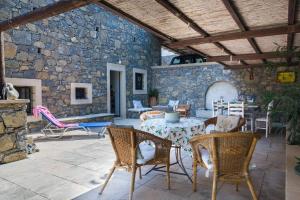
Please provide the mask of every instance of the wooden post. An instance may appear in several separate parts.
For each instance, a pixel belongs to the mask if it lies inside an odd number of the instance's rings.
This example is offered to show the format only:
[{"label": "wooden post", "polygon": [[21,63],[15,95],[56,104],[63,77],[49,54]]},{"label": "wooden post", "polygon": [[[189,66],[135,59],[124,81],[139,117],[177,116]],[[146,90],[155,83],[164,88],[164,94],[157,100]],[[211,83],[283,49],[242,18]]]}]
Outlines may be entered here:
[{"label": "wooden post", "polygon": [[0,32],[0,95],[2,98],[0,99],[3,99],[2,94],[2,90],[5,83],[5,62],[4,45],[4,36],[3,32]]}]

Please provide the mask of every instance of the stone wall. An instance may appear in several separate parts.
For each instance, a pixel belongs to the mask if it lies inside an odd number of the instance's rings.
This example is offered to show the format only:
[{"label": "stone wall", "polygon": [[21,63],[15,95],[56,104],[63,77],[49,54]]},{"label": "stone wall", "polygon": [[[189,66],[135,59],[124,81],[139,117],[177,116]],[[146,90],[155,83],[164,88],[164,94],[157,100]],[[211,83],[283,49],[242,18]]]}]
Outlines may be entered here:
[{"label": "stone wall", "polygon": [[[126,66],[127,81],[127,108],[132,106],[131,99],[141,99],[146,103],[147,95],[133,95],[132,70],[133,67],[147,69],[151,66],[160,64],[160,41],[154,36],[134,25],[124,20],[109,13],[94,5],[90,5],[64,14],[16,28],[5,33],[6,77],[19,78],[42,79],[42,97],[43,105],[48,107],[56,116],[61,117],[107,112],[107,100],[106,71],[107,63],[121,63]],[[35,7],[45,6],[55,1],[52,0],[36,0],[32,1],[24,0],[2,0],[0,3],[0,21],[8,19],[30,11]],[[82,105],[70,105],[70,83],[92,83],[93,87],[93,103]],[[149,72],[148,83],[150,83],[151,76]]]},{"label": "stone wall", "polygon": [[[256,96],[259,102],[260,93],[265,89],[270,90],[277,90],[282,85],[276,82],[276,71],[271,71],[265,68],[255,68],[253,72],[254,80],[250,80],[250,73],[246,70],[224,70],[222,65],[214,63],[205,63],[203,64],[192,64],[190,65],[153,67],[152,72],[152,77],[153,87],[159,89],[159,104],[167,104],[169,99],[178,99],[183,104],[189,101],[192,105],[192,115],[195,115],[197,109],[205,109],[205,96],[208,88],[214,83],[218,81],[227,81],[237,88],[239,95],[252,95]],[[282,67],[276,70],[286,70]]]},{"label": "stone wall", "polygon": [[0,103],[0,164],[11,162],[22,159],[26,158],[25,142],[27,113],[26,115],[26,103],[28,100],[7,101],[1,100]]}]

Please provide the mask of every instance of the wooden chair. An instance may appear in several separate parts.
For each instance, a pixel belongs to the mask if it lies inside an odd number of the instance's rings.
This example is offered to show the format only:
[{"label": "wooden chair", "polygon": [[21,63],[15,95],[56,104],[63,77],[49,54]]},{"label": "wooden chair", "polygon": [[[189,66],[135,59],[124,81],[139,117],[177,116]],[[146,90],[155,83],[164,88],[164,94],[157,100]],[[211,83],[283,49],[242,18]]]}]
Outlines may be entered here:
[{"label": "wooden chair", "polygon": [[261,135],[249,133],[233,132],[235,133],[221,133],[202,135],[194,136],[190,141],[193,151],[193,190],[196,191],[197,179],[197,166],[199,165],[207,169],[207,166],[203,160],[201,154],[200,149],[204,149],[208,150],[210,159],[211,159],[213,167],[213,177],[212,196],[212,200],[216,200],[217,186],[218,181],[228,182],[235,183],[238,192],[238,184],[243,181],[247,182],[249,188],[251,193],[254,200],[257,200],[256,194],[249,173],[249,164],[257,142]]},{"label": "wooden chair", "polygon": [[145,112],[140,115],[140,120],[142,121],[146,121],[147,119],[154,118],[159,118],[159,117],[163,118],[165,113],[166,112],[160,111],[154,110],[156,111],[149,111]]},{"label": "wooden chair", "polygon": [[[228,116],[239,116],[243,118],[245,118],[245,107],[244,102],[232,103],[228,102]],[[242,128],[243,132],[246,128],[246,126],[243,126]]]},{"label": "wooden chair", "polygon": [[[130,127],[118,126],[111,126],[107,127],[114,151],[116,156],[116,160],[101,190],[99,194],[102,194],[109,180],[114,172],[116,168],[126,168],[130,171],[132,171],[131,185],[130,190],[129,199],[131,200],[134,190],[136,170],[139,168],[140,177],[141,179],[141,167],[145,165],[150,165],[165,164],[167,171],[167,185],[170,190],[170,175],[169,171],[170,163],[170,151],[172,143],[171,141],[158,137],[146,132],[140,131]],[[152,141],[149,143],[154,143],[155,145],[154,151],[143,151],[140,144],[147,142]],[[139,158],[140,151],[143,157],[144,158]],[[144,144],[149,147],[149,144]]]},{"label": "wooden chair", "polygon": [[183,117],[188,117],[190,113],[191,105],[189,104],[181,104],[176,108],[176,112],[179,112],[180,116]]},{"label": "wooden chair", "polygon": [[271,113],[273,106],[273,101],[272,101],[268,104],[267,113],[265,117],[257,118],[255,120],[255,131],[259,130],[257,129],[261,129],[265,130],[265,137],[267,138],[270,133],[272,128],[271,117]]},{"label": "wooden chair", "polygon": [[[238,126],[237,126],[234,128],[226,132],[235,132],[240,131],[243,126],[244,126],[246,122],[244,118],[241,117],[239,121]],[[217,117],[212,117],[214,118],[210,118],[205,121],[204,120],[204,124],[205,128],[210,125],[216,125],[217,123]]]}]

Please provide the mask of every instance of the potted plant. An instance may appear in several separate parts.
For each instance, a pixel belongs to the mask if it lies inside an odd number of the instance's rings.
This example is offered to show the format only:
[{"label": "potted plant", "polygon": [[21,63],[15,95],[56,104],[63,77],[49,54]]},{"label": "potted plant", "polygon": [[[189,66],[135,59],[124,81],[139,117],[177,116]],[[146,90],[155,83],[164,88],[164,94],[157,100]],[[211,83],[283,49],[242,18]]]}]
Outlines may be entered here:
[{"label": "potted plant", "polygon": [[157,89],[153,88],[155,89],[150,89],[148,93],[148,98],[149,104],[151,107],[157,105],[158,97],[159,93]]}]

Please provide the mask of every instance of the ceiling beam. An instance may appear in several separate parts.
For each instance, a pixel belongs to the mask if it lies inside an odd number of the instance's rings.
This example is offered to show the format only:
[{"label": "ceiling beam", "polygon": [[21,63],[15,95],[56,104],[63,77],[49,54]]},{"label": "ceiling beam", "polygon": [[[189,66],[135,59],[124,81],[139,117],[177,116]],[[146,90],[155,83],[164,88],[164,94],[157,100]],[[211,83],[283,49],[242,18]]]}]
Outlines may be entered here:
[{"label": "ceiling beam", "polygon": [[300,55],[300,52],[295,52],[292,54],[286,55],[288,54],[281,54],[277,52],[266,52],[264,53],[258,54],[254,53],[250,54],[240,54],[232,56],[212,56],[208,58],[207,57],[207,62],[214,62],[227,61],[231,61],[248,60],[254,60],[265,59],[278,58],[282,58],[298,56]]},{"label": "ceiling beam", "polygon": [[[297,0],[289,0],[288,5],[288,25],[291,25],[295,24],[296,20],[296,8]],[[291,33],[287,35],[287,50],[290,51],[291,51],[293,46],[294,40],[294,33]],[[287,61],[289,63],[291,62],[291,58],[288,58]]]},{"label": "ceiling beam", "polygon": [[174,41],[175,39],[167,35],[152,27],[148,25],[136,18],[130,15],[118,8],[105,1],[94,1],[94,4],[103,8],[120,17],[127,20],[136,25],[151,33],[164,40],[169,41]]},{"label": "ceiling beam", "polygon": [[300,24],[296,24],[292,25],[287,25],[275,27],[252,30],[241,32],[225,33],[221,33],[217,35],[206,37],[196,37],[192,38],[182,39],[176,42],[171,43],[170,46],[175,47],[182,47],[186,46],[193,45],[223,41],[242,39],[252,38],[257,37],[262,37],[275,35],[279,35],[293,33],[299,33],[300,31]]},{"label": "ceiling beam", "polygon": [[[158,3],[181,20],[184,22],[191,28],[195,31],[197,32],[204,37],[206,37],[210,36],[206,31],[199,26],[190,18],[178,8],[170,2],[167,0],[154,0]],[[231,51],[221,44],[217,42],[212,43],[217,46],[217,47],[221,49],[226,53],[230,55],[236,55],[231,52]],[[192,48],[195,50],[197,49]]]},{"label": "ceiling beam", "polygon": [[43,7],[38,8],[25,14],[18,16],[0,23],[0,32],[8,30],[18,26],[33,22],[47,18],[75,9],[86,5],[91,3],[93,1],[91,0],[61,0],[63,1],[56,2]]},{"label": "ceiling beam", "polygon": [[251,68],[266,67],[267,65],[271,65],[275,67],[288,66],[299,66],[300,63],[298,62],[296,62],[289,64],[285,62],[280,62],[276,63],[272,62],[268,62],[267,64],[257,64],[241,65],[229,65],[227,66],[231,69],[242,69]]},{"label": "ceiling beam", "polygon": [[[222,0],[222,1],[229,13],[232,17],[235,22],[239,27],[242,31],[248,31],[248,28],[245,22],[239,12],[237,8],[233,3],[231,0]],[[256,39],[251,38],[247,38],[248,41],[256,53],[260,54],[261,53],[262,53],[255,40]],[[267,60],[263,59],[263,62],[266,63],[266,61]]]},{"label": "ceiling beam", "polygon": [[[171,37],[148,25],[134,17],[130,15],[118,8],[105,1],[98,1],[96,0],[94,3],[98,6],[116,15],[129,21],[134,24],[151,33],[155,35],[161,39],[168,42],[162,45],[174,51],[183,54],[179,50],[172,47],[170,47],[168,43],[177,41],[176,39]],[[200,55],[205,57],[209,57],[209,56],[191,47],[187,46],[186,47],[186,48]]]}]

